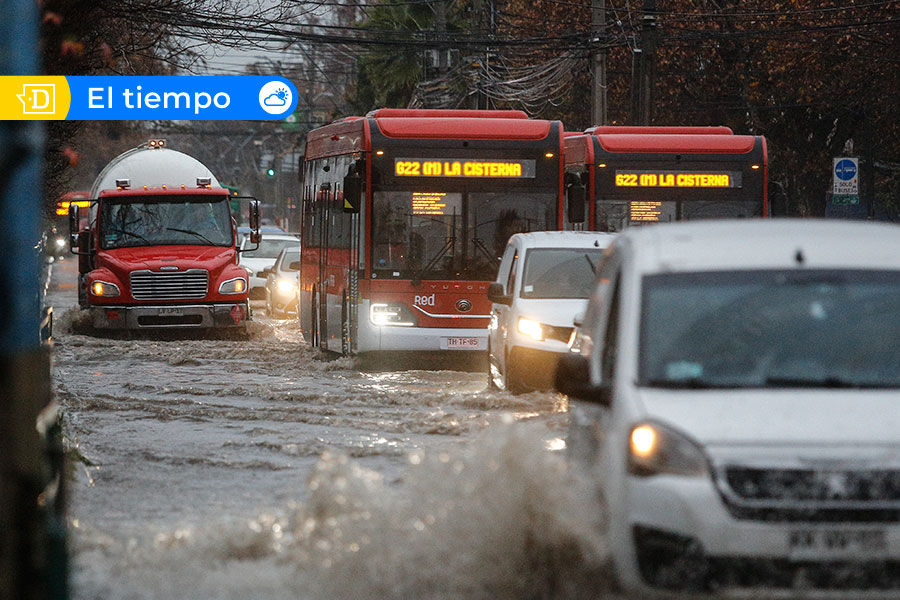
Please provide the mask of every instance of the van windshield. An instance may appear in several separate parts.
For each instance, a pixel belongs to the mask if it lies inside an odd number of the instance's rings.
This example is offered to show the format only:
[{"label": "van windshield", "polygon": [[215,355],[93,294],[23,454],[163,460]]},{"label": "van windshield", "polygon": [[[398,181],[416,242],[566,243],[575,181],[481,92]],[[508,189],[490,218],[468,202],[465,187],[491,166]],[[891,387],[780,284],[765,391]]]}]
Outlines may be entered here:
[{"label": "van windshield", "polygon": [[655,387],[869,387],[900,388],[900,271],[803,270],[799,271],[716,272],[695,274],[669,274],[644,277],[640,347],[640,383]]},{"label": "van windshield", "polygon": [[589,298],[593,290],[595,281],[595,271],[603,257],[604,248],[535,248],[527,250],[524,270],[524,277],[521,292],[521,298]]},{"label": "van windshield", "polygon": [[141,246],[170,245],[198,245],[229,246],[233,244],[232,221],[227,197],[213,199],[208,196],[167,196],[133,197],[107,198],[101,202],[99,219],[100,247],[106,249]]}]

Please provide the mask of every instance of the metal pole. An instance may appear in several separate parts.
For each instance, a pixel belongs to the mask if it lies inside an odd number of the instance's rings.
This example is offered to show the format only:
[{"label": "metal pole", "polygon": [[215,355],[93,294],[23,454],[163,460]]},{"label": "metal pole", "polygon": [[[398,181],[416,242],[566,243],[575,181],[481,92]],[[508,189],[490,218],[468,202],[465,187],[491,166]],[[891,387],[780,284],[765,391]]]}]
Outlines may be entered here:
[{"label": "metal pole", "polygon": [[592,60],[592,102],[591,125],[607,125],[607,90],[606,73],[607,51],[604,45],[606,40],[606,21],[605,0],[592,0],[592,29],[594,37],[592,41],[594,45]]},{"label": "metal pole", "polygon": [[[39,506],[39,498],[47,489],[53,475],[46,435],[37,432],[40,426],[58,426],[51,406],[49,351],[40,344],[41,309],[40,228],[44,129],[40,121],[0,121],[0,215],[0,239],[4,240],[4,251],[0,256],[0,278],[8,288],[0,301],[0,600],[37,600],[66,597],[65,531],[59,496],[48,505]],[[39,28],[38,5],[34,0],[2,0],[0,12],[7,17],[0,22],[0,73],[12,75],[36,75],[40,73],[38,35]]]},{"label": "metal pole", "polygon": [[640,76],[640,87],[638,125],[650,125],[653,120],[653,93],[655,85],[657,39],[656,0],[644,0],[644,13],[642,19],[642,50]]}]

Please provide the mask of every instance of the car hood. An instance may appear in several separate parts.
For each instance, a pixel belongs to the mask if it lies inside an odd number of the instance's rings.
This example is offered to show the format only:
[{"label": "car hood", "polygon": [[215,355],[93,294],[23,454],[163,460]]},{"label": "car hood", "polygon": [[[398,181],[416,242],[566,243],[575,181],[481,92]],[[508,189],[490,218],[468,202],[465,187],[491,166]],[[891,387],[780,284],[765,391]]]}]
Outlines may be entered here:
[{"label": "car hood", "polygon": [[707,447],[745,445],[767,446],[828,445],[891,445],[900,447],[900,390],[652,390],[642,387],[639,396],[645,417],[667,423]]},{"label": "car hood", "polygon": [[260,271],[267,267],[274,265],[278,258],[247,258],[241,257],[240,262],[240,266],[246,267],[256,271]]},{"label": "car hood", "polygon": [[538,299],[516,298],[517,311],[519,315],[556,327],[574,327],[573,321],[576,316],[583,316],[587,306],[588,299],[571,299],[567,298],[557,299]]}]

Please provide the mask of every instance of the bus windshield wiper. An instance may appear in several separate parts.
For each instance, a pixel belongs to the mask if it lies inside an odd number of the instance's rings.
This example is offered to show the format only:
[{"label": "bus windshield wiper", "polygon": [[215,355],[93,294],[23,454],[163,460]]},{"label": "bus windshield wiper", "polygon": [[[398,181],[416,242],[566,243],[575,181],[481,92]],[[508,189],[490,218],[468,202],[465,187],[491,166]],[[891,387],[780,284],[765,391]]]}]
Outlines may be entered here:
[{"label": "bus windshield wiper", "polygon": [[449,237],[444,245],[439,251],[426,265],[426,266],[414,273],[412,280],[413,285],[417,285],[421,283],[422,279],[453,246],[455,242],[455,237]]},{"label": "bus windshield wiper", "polygon": [[586,259],[590,266],[593,274],[596,276],[597,272],[597,269],[595,265],[588,254],[584,254],[585,259]]},{"label": "bus windshield wiper", "polygon": [[166,227],[166,230],[184,233],[188,234],[193,235],[205,241],[210,245],[217,245],[213,241],[209,240],[209,239],[198,232],[192,230],[182,229],[178,228]]}]

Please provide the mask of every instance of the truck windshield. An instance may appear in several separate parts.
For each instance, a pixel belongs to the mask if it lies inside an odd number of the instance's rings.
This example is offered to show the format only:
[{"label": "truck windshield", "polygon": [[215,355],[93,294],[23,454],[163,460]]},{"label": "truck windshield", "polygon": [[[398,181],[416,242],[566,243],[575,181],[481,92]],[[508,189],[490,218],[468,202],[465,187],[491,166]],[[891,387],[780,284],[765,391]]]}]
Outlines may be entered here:
[{"label": "truck windshield", "polygon": [[524,275],[521,293],[522,298],[589,298],[596,282],[594,270],[603,258],[604,248],[536,248],[527,250]]},{"label": "truck windshield", "polygon": [[900,272],[814,270],[806,271],[768,271],[654,275],[644,278],[640,351],[642,384],[657,387],[900,387],[900,292]]},{"label": "truck windshield", "polygon": [[224,197],[220,199],[207,196],[156,196],[103,199],[100,204],[100,248],[107,249],[141,246],[168,245],[202,245],[229,246],[233,244],[232,222],[228,203]]},{"label": "truck windshield", "polygon": [[372,230],[372,267],[380,276],[427,279],[470,280],[494,280],[508,239],[514,233],[555,228],[556,191],[540,192],[443,192],[375,191]]}]

